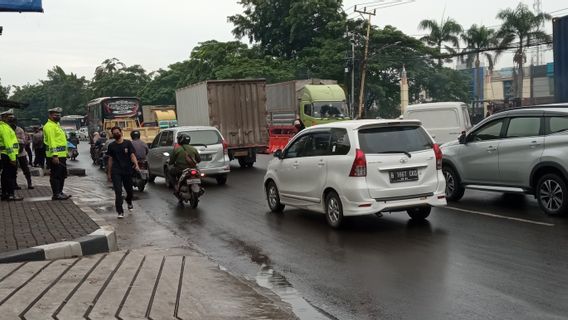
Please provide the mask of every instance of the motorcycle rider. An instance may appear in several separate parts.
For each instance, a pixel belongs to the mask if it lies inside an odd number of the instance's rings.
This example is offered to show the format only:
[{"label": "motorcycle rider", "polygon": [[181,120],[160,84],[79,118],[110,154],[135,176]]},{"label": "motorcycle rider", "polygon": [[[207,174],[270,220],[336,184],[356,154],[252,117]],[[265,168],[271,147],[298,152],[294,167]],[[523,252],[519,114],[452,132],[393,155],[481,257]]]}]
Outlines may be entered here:
[{"label": "motorcycle rider", "polygon": [[146,157],[149,152],[149,148],[147,144],[140,140],[141,135],[139,130],[135,130],[133,131],[132,131],[130,135],[132,140],[131,141],[131,142],[134,147],[136,155],[138,161],[145,161]]},{"label": "motorcycle rider", "polygon": [[173,155],[170,157],[169,162],[170,168],[168,173],[171,179],[176,182],[175,193],[178,194],[180,185],[179,183],[179,179],[184,170],[188,168],[197,168],[197,164],[202,161],[201,160],[199,153],[196,148],[190,145],[191,138],[188,134],[180,133],[177,138],[177,141],[180,146],[173,151]]}]

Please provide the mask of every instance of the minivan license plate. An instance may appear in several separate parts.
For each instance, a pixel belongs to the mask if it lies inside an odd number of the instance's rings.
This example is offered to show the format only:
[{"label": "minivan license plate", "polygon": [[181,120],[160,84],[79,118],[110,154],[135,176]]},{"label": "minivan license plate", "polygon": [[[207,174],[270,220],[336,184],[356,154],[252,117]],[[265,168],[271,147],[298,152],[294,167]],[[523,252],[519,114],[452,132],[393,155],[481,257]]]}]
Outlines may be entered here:
[{"label": "minivan license plate", "polygon": [[390,171],[389,174],[390,182],[393,183],[397,183],[410,181],[414,181],[418,180],[418,169],[405,169],[403,170],[398,170]]}]

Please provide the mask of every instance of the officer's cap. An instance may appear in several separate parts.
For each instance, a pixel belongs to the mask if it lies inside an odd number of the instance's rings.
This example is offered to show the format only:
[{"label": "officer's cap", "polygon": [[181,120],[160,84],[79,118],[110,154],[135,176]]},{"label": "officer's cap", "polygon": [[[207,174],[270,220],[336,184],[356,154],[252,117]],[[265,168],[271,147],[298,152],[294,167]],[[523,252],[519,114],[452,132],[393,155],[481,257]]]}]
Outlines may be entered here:
[{"label": "officer's cap", "polygon": [[1,116],[13,115],[14,114],[14,110],[12,109],[10,109],[6,111],[0,113],[0,117]]},{"label": "officer's cap", "polygon": [[61,113],[63,112],[62,108],[58,107],[50,109],[47,111],[50,113]]}]

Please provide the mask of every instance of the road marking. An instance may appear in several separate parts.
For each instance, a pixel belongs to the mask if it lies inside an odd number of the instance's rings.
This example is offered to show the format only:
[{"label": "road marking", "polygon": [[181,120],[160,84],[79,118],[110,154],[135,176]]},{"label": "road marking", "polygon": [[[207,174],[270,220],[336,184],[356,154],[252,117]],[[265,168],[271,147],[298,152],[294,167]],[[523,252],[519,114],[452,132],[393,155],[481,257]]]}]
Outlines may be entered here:
[{"label": "road marking", "polygon": [[521,222],[539,225],[550,227],[554,227],[555,225],[550,223],[540,222],[537,221],[518,218],[493,214],[484,212],[469,210],[454,207],[446,206],[447,209],[463,212],[467,213],[471,213],[481,215],[495,218],[511,220]]}]

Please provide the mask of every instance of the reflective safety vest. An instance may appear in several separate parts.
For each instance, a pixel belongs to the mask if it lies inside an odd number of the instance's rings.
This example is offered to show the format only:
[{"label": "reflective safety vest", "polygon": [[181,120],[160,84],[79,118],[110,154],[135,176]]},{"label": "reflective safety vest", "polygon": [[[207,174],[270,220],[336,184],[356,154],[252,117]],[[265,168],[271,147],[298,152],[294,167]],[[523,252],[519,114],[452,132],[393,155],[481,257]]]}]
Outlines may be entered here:
[{"label": "reflective safety vest", "polygon": [[43,128],[44,136],[44,143],[46,146],[46,156],[51,157],[56,156],[60,158],[66,158],[68,154],[67,147],[67,142],[66,135],[60,124],[55,122],[49,119]]},{"label": "reflective safety vest", "polygon": [[7,123],[0,121],[0,154],[4,154],[8,156],[11,161],[16,161],[19,150],[19,144],[15,132]]}]

